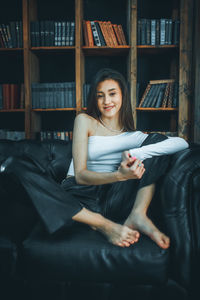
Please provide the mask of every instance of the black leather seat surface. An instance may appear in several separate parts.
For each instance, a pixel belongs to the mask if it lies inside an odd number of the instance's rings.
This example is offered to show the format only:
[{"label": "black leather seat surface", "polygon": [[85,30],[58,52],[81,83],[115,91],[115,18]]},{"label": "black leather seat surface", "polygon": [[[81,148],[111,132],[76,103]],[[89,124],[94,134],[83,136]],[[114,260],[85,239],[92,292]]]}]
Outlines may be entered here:
[{"label": "black leather seat surface", "polygon": [[103,282],[128,281],[135,284],[161,284],[165,282],[168,276],[169,254],[169,250],[164,250],[159,247],[146,236],[141,236],[139,241],[127,248],[123,248],[113,245],[100,233],[91,229],[87,225],[74,224],[72,227],[65,230],[52,236],[48,236],[41,228],[36,228],[32,233],[27,240],[24,241],[21,256],[21,264],[23,268],[24,277],[34,279],[60,280],[64,281],[68,280],[73,281],[73,280]]}]

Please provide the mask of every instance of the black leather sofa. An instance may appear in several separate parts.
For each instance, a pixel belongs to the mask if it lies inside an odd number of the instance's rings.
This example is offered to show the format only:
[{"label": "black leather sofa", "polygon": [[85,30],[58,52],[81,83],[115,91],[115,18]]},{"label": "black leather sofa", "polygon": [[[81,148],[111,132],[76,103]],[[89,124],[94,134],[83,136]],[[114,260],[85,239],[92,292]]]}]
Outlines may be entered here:
[{"label": "black leather sofa", "polygon": [[[157,184],[156,193],[150,207],[149,213],[154,221],[171,239],[171,246],[167,251],[160,248],[146,236],[142,235],[139,242],[127,248],[123,248],[112,245],[99,233],[84,225],[77,223],[54,234],[49,235],[39,220],[35,211],[25,204],[29,199],[24,189],[7,171],[5,162],[9,162],[9,156],[17,156],[30,157],[41,170],[45,170],[58,184],[64,179],[71,159],[71,142],[54,140],[41,142],[32,140],[15,141],[1,140],[0,145],[0,260],[0,299],[7,299],[66,299],[194,299],[198,299],[198,281],[200,238],[200,145],[190,144],[190,148],[172,155],[170,165],[166,174]],[[29,226],[20,221],[23,214],[27,216]],[[12,213],[12,222],[7,217],[7,210]],[[16,199],[20,200],[16,207]]]}]

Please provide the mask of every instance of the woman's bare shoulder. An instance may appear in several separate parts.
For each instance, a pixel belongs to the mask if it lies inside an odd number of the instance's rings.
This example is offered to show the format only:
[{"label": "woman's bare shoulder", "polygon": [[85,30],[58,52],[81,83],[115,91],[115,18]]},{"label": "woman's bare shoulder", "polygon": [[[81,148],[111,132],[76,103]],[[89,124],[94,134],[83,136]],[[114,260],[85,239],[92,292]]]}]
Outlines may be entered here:
[{"label": "woman's bare shoulder", "polygon": [[77,115],[75,119],[76,122],[87,123],[92,123],[96,122],[96,119],[95,119],[87,114],[85,113],[81,113]]},{"label": "woman's bare shoulder", "polygon": [[89,130],[94,127],[97,122],[97,120],[90,116],[85,113],[81,113],[77,115],[75,119],[75,123],[79,126],[83,126],[83,127],[88,129]]}]

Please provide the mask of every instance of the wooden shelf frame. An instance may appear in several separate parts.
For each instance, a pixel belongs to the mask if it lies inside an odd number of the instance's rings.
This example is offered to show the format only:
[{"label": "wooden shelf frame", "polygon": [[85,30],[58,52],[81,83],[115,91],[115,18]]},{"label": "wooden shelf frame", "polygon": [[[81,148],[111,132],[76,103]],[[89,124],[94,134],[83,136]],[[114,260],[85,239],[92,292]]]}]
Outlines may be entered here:
[{"label": "wooden shelf frame", "polygon": [[[129,45],[125,46],[111,47],[89,47],[83,46],[82,26],[83,14],[83,2],[86,0],[75,0],[75,13],[74,17],[75,21],[75,46],[49,47],[31,47],[30,38],[30,22],[37,19],[37,0],[22,0],[23,36],[23,48],[0,48],[0,53],[13,53],[23,55],[24,71],[25,101],[25,110],[1,110],[0,112],[11,112],[15,113],[24,112],[24,126],[26,134],[26,138],[34,138],[36,132],[40,131],[41,127],[41,111],[68,111],[72,110],[78,113],[83,110],[82,106],[83,92],[83,85],[85,81],[85,56],[100,56],[104,55],[109,56],[118,55],[127,57],[127,78],[130,83],[130,95],[135,127],[137,123],[137,111],[171,111],[178,115],[178,135],[188,140],[190,128],[190,111],[191,89],[191,70],[192,36],[193,0],[179,0],[180,4],[180,45],[165,45],[161,46],[141,45],[137,45],[137,5],[139,0],[127,0],[127,27],[128,31]],[[179,59],[179,64],[178,71],[172,64],[171,71],[179,80],[179,108],[162,109],[144,108],[138,109],[136,101],[137,73],[137,63],[138,55],[142,55],[148,53],[156,53],[160,51],[178,51]],[[40,82],[39,61],[38,57],[40,53],[63,53],[69,53],[75,51],[75,64],[76,98],[76,108],[56,109],[32,109],[31,88],[32,82]],[[173,18],[178,13],[175,10]],[[172,121],[174,127],[174,121]]]}]

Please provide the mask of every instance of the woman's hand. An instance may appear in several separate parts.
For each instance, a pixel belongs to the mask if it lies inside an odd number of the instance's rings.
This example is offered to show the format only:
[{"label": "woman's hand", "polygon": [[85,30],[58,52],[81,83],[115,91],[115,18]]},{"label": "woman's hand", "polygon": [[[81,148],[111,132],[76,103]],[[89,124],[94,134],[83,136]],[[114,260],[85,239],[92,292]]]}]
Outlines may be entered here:
[{"label": "woman's hand", "polygon": [[135,157],[131,157],[130,153],[128,151],[124,151],[122,154],[122,161],[118,169],[119,174],[120,176],[120,180],[137,179],[141,179],[145,171],[144,164],[139,160]]}]

